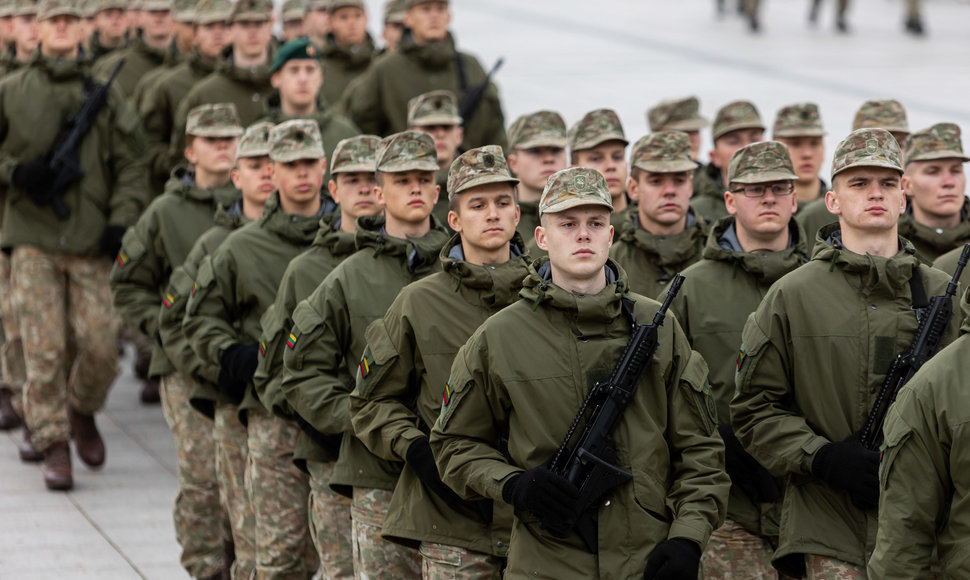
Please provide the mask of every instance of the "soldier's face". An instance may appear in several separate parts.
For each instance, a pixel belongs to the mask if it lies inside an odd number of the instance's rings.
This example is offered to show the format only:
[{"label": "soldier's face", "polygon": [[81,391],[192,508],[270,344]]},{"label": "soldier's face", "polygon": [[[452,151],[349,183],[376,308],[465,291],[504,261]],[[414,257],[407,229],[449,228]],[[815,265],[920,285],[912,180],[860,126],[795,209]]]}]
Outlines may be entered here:
[{"label": "soldier's face", "polygon": [[692,160],[697,161],[699,154],[701,143],[701,136],[699,130],[692,130],[690,131],[685,131],[688,135],[690,151],[690,156]]},{"label": "soldier's face", "polygon": [[375,186],[375,192],[379,200],[384,203],[386,218],[409,224],[417,224],[424,223],[428,218],[437,202],[440,188],[435,184],[435,172],[413,170],[404,172],[384,173],[383,178],[383,185]]},{"label": "soldier's face", "polygon": [[285,43],[305,35],[305,29],[302,18],[297,20],[288,20],[283,22],[282,28],[283,38]]},{"label": "soldier's face", "polygon": [[7,41],[11,36],[12,21],[12,17],[8,16],[3,16],[5,17],[0,17],[0,41]]},{"label": "soldier's face", "polygon": [[605,178],[610,191],[611,197],[615,200],[624,195],[628,177],[628,166],[625,155],[625,144],[620,141],[607,141],[593,148],[576,152],[576,161],[575,166],[581,166],[593,168],[600,172]]},{"label": "soldier's face", "polygon": [[914,216],[919,222],[924,215],[931,220],[937,220],[958,217],[962,208],[965,198],[966,178],[963,161],[959,159],[939,159],[941,160],[917,161],[909,163],[902,178],[902,188],[913,204]]},{"label": "soldier's face", "polygon": [[330,31],[330,22],[329,13],[326,8],[310,8],[304,18],[304,23],[306,31],[309,35],[321,38],[326,36]]},{"label": "soldier's face", "polygon": [[272,21],[238,21],[231,24],[232,41],[234,50],[249,58],[257,58],[266,53],[271,38],[272,30]]},{"label": "soldier's face", "polygon": [[282,199],[297,204],[305,204],[319,197],[326,171],[326,159],[300,159],[295,161],[285,162],[275,162],[274,179]]},{"label": "soldier's face", "polygon": [[763,129],[751,128],[753,129],[741,129],[727,133],[715,140],[714,145],[714,149],[710,152],[712,164],[716,167],[723,170],[728,167],[731,158],[736,151],[741,148],[752,143],[763,141]]},{"label": "soldier's face", "polygon": [[405,12],[405,27],[410,28],[415,42],[421,44],[443,40],[447,35],[447,30],[451,20],[451,15],[447,2],[430,1],[417,4]]},{"label": "soldier's face", "polygon": [[234,186],[241,191],[245,203],[261,209],[276,188],[274,181],[274,164],[267,155],[262,157],[251,157],[239,159],[231,175]]},{"label": "soldier's face", "polygon": [[21,15],[13,18],[12,36],[15,43],[18,56],[22,55],[27,56],[36,48],[38,41],[38,36],[35,15]]},{"label": "soldier's face", "polygon": [[133,31],[140,27],[142,19],[142,10],[126,10],[126,15],[128,30]]},{"label": "soldier's face", "polygon": [[62,15],[42,20],[38,24],[38,35],[43,53],[47,56],[61,57],[75,54],[81,39],[80,19],[74,16]]},{"label": "soldier's face", "polygon": [[513,237],[520,218],[519,208],[514,197],[514,187],[507,183],[497,183],[474,187],[457,195],[458,212],[450,211],[448,217],[450,227],[461,235],[463,248],[468,259],[469,254],[479,255],[488,254],[505,247]]},{"label": "soldier's face", "polygon": [[385,22],[382,32],[382,38],[384,42],[384,45],[388,52],[392,52],[396,50],[404,31],[404,26],[399,23],[395,23]]},{"label": "soldier's face", "polygon": [[202,56],[213,59],[218,57],[220,53],[229,41],[229,28],[225,22],[214,22],[197,25],[195,28],[195,35],[194,40],[196,48]]},{"label": "soldier's face", "polygon": [[799,181],[812,181],[818,177],[824,158],[824,144],[821,137],[780,137],[775,139],[788,147],[794,169]]},{"label": "soldier's face", "polygon": [[610,211],[603,206],[593,205],[585,205],[550,214],[544,214],[541,218],[541,225],[536,228],[535,239],[538,247],[548,253],[552,270],[553,282],[567,289],[571,287],[604,275],[603,269],[608,257],[613,237],[613,228],[610,224]]},{"label": "soldier's face", "polygon": [[770,186],[776,183],[788,184],[791,182],[768,182],[759,185],[764,185],[766,189],[764,196],[759,198],[748,197],[741,193],[725,192],[725,202],[728,213],[735,216],[737,229],[745,231],[748,237],[761,240],[766,240],[782,234],[787,234],[787,229],[791,218],[797,207],[797,198],[793,193],[781,196],[777,196],[770,191]]},{"label": "soldier's face", "polygon": [[296,59],[286,62],[271,78],[271,83],[273,87],[278,89],[282,98],[291,106],[303,108],[315,102],[323,82],[323,74],[321,66],[317,60],[303,59]]},{"label": "soldier's face", "polygon": [[629,179],[628,190],[631,199],[637,201],[641,227],[658,235],[675,226],[684,227],[685,219],[693,189],[693,172],[660,173],[636,171],[637,179]]},{"label": "soldier's face", "polygon": [[344,46],[349,45],[361,44],[366,40],[367,28],[367,18],[363,9],[353,6],[347,6],[336,9],[330,16],[330,28],[337,43]]},{"label": "soldier's face", "polygon": [[374,190],[376,185],[375,174],[371,172],[350,172],[335,174],[328,184],[328,189],[334,201],[340,204],[343,220],[355,220],[362,216],[378,215],[383,212],[383,205],[377,198]]},{"label": "soldier's face", "polygon": [[228,172],[233,168],[239,138],[205,137],[194,137],[191,144],[187,146],[184,153],[187,160],[199,170],[211,173]]},{"label": "soldier's face", "polygon": [[847,169],[833,178],[833,190],[826,193],[825,202],[829,212],[838,216],[843,229],[849,228],[859,232],[876,232],[894,230],[899,216],[905,209],[905,199],[901,187],[901,176],[897,171],[888,168],[870,167],[856,167]]},{"label": "soldier's face", "polygon": [[115,43],[121,40],[127,30],[128,24],[125,11],[119,8],[110,8],[99,12],[95,17],[95,26],[102,41],[111,44]]},{"label": "soldier's face", "polygon": [[528,149],[514,149],[509,156],[509,167],[527,188],[539,191],[543,190],[549,177],[556,172],[566,168],[567,164],[566,150],[561,147],[539,147]]},{"label": "soldier's face", "polygon": [[143,36],[148,39],[166,39],[170,37],[173,31],[173,23],[172,12],[169,10],[151,10],[149,11],[143,11],[143,16],[141,24],[143,32]]},{"label": "soldier's face", "polygon": [[438,163],[442,167],[449,165],[454,159],[458,149],[463,139],[463,128],[459,125],[433,125],[431,126],[418,126],[412,127],[413,130],[429,134],[433,137],[435,143]]}]

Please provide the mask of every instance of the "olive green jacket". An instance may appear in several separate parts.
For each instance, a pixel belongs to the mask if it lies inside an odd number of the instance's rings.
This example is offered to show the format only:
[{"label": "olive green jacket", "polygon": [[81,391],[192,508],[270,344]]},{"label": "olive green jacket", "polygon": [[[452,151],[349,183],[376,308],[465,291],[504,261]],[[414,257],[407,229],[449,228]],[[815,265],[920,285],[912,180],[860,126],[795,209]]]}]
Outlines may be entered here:
[{"label": "olive green jacket", "polygon": [[[446,40],[426,45],[416,45],[407,32],[395,52],[382,57],[350,87],[351,91],[341,99],[348,104],[350,116],[366,134],[387,135],[407,130],[407,104],[412,98],[434,90],[450,90],[460,99],[461,93],[455,58],[461,58],[469,89],[485,81],[486,73],[475,57],[456,51],[454,40],[449,33]],[[507,148],[503,114],[497,88],[491,82],[478,108],[466,123],[462,150],[493,144]]]},{"label": "olive green jacket", "polygon": [[91,62],[96,64],[102,57],[124,48],[128,45],[129,39],[125,38],[119,46],[113,47],[107,47],[102,44],[99,31],[95,30],[90,34],[87,46],[85,50]]},{"label": "olive green jacket", "polygon": [[[959,260],[963,250],[963,245],[960,246],[944,254],[934,261],[933,266],[945,272],[951,276],[956,272]],[[965,289],[970,287],[970,267],[965,267],[959,279],[960,286]],[[959,316],[959,312],[955,315]]]},{"label": "olive green jacket", "polygon": [[94,64],[93,71],[95,77],[103,81],[107,79],[122,58],[126,59],[113,84],[118,86],[127,98],[133,99],[136,87],[141,78],[153,70],[164,65],[166,61],[173,58],[174,41],[167,47],[161,50],[147,46],[140,33],[123,48],[115,50],[101,58]]},{"label": "olive green jacket", "polygon": [[[389,461],[404,461],[410,446],[417,440],[427,436],[441,409],[442,390],[447,382],[454,356],[477,328],[491,315],[518,300],[518,293],[528,272],[528,258],[521,254],[521,237],[515,236],[509,262],[496,265],[473,265],[464,260],[460,236],[456,234],[442,250],[440,256],[443,271],[433,274],[402,289],[382,320],[375,321],[366,331],[367,346],[361,361],[367,361],[368,373],[359,373],[356,387],[350,397],[350,411],[355,434],[376,455]],[[512,514],[509,505],[502,503],[494,506],[492,526],[484,522],[472,504],[452,508],[434,492],[427,488],[406,464],[392,496],[382,530],[384,538],[414,544],[424,541],[462,547],[475,551],[504,557],[507,552]]]},{"label": "olive green jacket", "polygon": [[934,228],[918,223],[913,216],[911,202],[907,209],[899,218],[899,235],[912,242],[917,252],[923,257],[930,261],[934,261],[944,254],[956,248],[962,249],[963,245],[970,242],[970,199],[965,198],[961,211],[961,222],[953,228]]},{"label": "olive green jacket", "polygon": [[184,262],[197,239],[213,226],[213,215],[218,204],[231,203],[241,195],[230,183],[216,189],[200,189],[195,184],[194,175],[184,166],[173,171],[164,194],[151,203],[135,225],[126,232],[119,255],[112,269],[110,280],[115,308],[129,327],[136,329],[151,339],[154,345],[149,373],[151,377],[165,376],[175,371],[164,352],[158,337],[159,308],[169,299],[163,294],[173,270]]},{"label": "olive green jacket", "polygon": [[29,61],[22,61],[17,59],[15,53],[15,48],[12,46],[0,53],[0,79],[17,71],[29,63]]},{"label": "olive green jacket", "polygon": [[[685,281],[671,306],[693,349],[702,354],[710,369],[710,382],[716,403],[718,423],[730,423],[729,404],[735,390],[734,382],[735,366],[743,328],[749,314],[754,312],[771,285],[780,278],[809,260],[804,233],[793,218],[789,223],[790,244],[787,249],[776,252],[758,254],[742,251],[735,232],[735,217],[729,216],[717,221],[708,237],[702,260],[682,271]],[[762,518],[762,508],[754,497],[738,486],[732,485],[727,517],[756,535],[777,535],[777,522]],[[666,294],[665,289],[656,299],[663,300]]]},{"label": "olive green jacket", "polygon": [[[567,292],[550,281],[548,260],[535,261],[520,293],[521,300],[489,318],[460,349],[451,368],[440,415],[432,430],[431,443],[443,481],[467,499],[487,498],[502,503],[502,488],[512,476],[548,461],[557,450],[595,381],[607,378],[630,337],[630,323],[621,311],[624,294],[635,301],[634,312],[639,323],[649,324],[660,305],[649,298],[626,293],[626,275],[614,261],[607,262],[608,285],[596,295],[583,296]],[[576,534],[560,539],[541,528],[532,514],[515,512],[506,578],[641,578],[648,556],[658,544],[671,537],[687,538],[705,547],[712,530],[722,524],[730,483],[723,469],[723,445],[715,430],[714,405],[707,380],[707,367],[699,353],[693,352],[677,321],[670,315],[659,329],[659,349],[613,434],[618,466],[633,474],[633,480],[614,489],[598,510],[599,554],[590,554]],[[507,436],[507,452],[500,441]]]},{"label": "olive green jacket", "polygon": [[[812,261],[782,278],[773,285],[744,328],[736,378],[736,393],[731,405],[732,424],[739,441],[772,475],[787,477],[778,550],[775,554],[775,565],[787,569],[791,562],[802,563],[801,554],[814,554],[838,559],[863,567],[876,535],[876,513],[854,507],[847,492],[837,490],[812,475],[811,467],[817,451],[828,442],[840,442],[861,429],[892,360],[910,346],[917,325],[909,282],[913,269],[919,268],[927,297],[942,294],[948,281],[946,274],[921,264],[911,244],[900,237],[900,250],[892,259],[859,255],[844,249],[837,224],[821,229]],[[944,342],[955,339],[959,325],[953,322]]]},{"label": "olive green jacket", "polygon": [[692,210],[688,210],[685,231],[672,236],[656,236],[639,226],[639,217],[637,212],[631,212],[622,229],[614,232],[614,242],[610,250],[610,257],[623,267],[629,277],[629,286],[632,291],[649,296],[656,296],[675,275],[690,265],[700,260],[708,231],[707,224]]},{"label": "olive green jacket", "polygon": [[[970,451],[965,446],[970,440],[970,391],[966,387],[970,364],[970,326],[964,321],[959,338],[929,361],[900,391],[895,402],[888,412],[884,426],[885,440],[880,477],[879,524],[875,548],[868,565],[869,577],[884,580],[911,580],[917,578],[970,578],[970,534],[968,530],[968,472],[965,467]],[[965,294],[955,315],[958,319],[970,312],[970,305]]]},{"label": "olive green jacket", "polygon": [[374,41],[368,32],[365,43],[348,47],[341,47],[336,44],[332,32],[327,37],[327,42],[321,49],[320,59],[324,75],[324,82],[321,92],[324,99],[330,103],[339,103],[342,96],[350,83],[368,70],[377,55]]},{"label": "olive green jacket", "polygon": [[838,216],[829,212],[825,203],[824,198],[807,203],[804,207],[800,207],[795,217],[805,232],[808,240],[809,251],[813,252],[819,231],[825,226],[834,223],[838,223]]},{"label": "olive green jacket", "polygon": [[432,217],[432,229],[424,237],[403,239],[388,236],[384,231],[384,217],[375,216],[358,218],[356,238],[357,251],[338,265],[307,299],[300,302],[292,314],[293,326],[289,333],[283,359],[282,391],[291,408],[317,430],[328,435],[344,435],[330,485],[348,496],[350,487],[365,487],[392,490],[397,482],[402,465],[375,457],[353,434],[349,410],[349,396],[365,344],[365,330],[368,324],[383,316],[401,288],[436,271],[438,267],[438,253],[449,238]]},{"label": "olive green jacket", "polygon": [[0,81],[0,190],[5,188],[1,246],[8,248],[29,244],[53,253],[91,256],[99,254],[101,237],[107,225],[127,227],[136,222],[148,199],[143,183],[144,139],[136,112],[127,104],[119,89],[111,88],[106,106],[99,113],[91,130],[81,142],[78,161],[85,175],[65,191],[63,199],[70,212],[70,218],[61,222],[50,207],[39,207],[12,184],[12,174],[19,163],[32,161],[44,155],[51,149],[65,120],[78,113],[85,99],[85,80],[91,70],[85,61],[55,60],[43,56],[38,48],[29,65]]},{"label": "olive green jacket", "polygon": [[690,207],[698,214],[710,220],[716,220],[729,215],[724,200],[724,193],[728,187],[722,181],[721,169],[709,164],[695,170],[693,182],[693,196],[690,202]]}]

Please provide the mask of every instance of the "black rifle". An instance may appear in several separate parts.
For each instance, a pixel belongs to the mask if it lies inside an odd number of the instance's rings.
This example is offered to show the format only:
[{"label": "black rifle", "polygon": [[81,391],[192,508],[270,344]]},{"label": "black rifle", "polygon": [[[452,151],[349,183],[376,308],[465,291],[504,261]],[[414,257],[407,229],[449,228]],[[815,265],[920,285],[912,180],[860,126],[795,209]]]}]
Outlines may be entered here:
[{"label": "black rifle", "polygon": [[82,142],[93,126],[96,118],[107,102],[109,89],[125,62],[126,58],[121,58],[106,83],[99,84],[89,79],[86,83],[86,99],[78,113],[66,121],[61,132],[65,137],[59,140],[56,148],[49,152],[48,170],[54,177],[46,200],[59,219],[63,221],[70,217],[70,210],[64,202],[63,193],[86,174],[79,165],[79,149]]},{"label": "black rifle", "polygon": [[504,63],[504,58],[500,57],[496,62],[492,69],[488,72],[483,82],[468,88],[464,68],[464,64],[460,53],[456,53],[455,59],[461,93],[459,97],[459,113],[463,121],[463,125],[466,125],[479,107],[493,76]]},{"label": "black rifle", "polygon": [[913,343],[907,351],[897,356],[890,368],[859,436],[861,443],[868,449],[877,451],[883,442],[883,423],[889,408],[895,400],[899,391],[913,376],[939,349],[953,315],[952,298],[955,294],[960,276],[970,257],[970,244],[966,244],[963,249],[956,270],[943,295],[933,296],[921,317],[917,314],[919,322]]},{"label": "black rifle", "polygon": [[[608,380],[593,385],[563,442],[550,462],[550,469],[573,484],[579,491],[576,507],[577,518],[574,530],[590,552],[595,553],[598,549],[597,526],[596,518],[601,499],[614,488],[632,479],[633,475],[616,466],[617,459],[612,436],[658,348],[658,329],[663,324],[668,308],[682,285],[685,276],[678,274],[673,280],[662,305],[649,325],[637,324],[630,307],[627,315],[632,319],[633,333]],[[570,452],[569,444],[578,425],[587,417],[587,409],[591,409],[583,431]]]}]

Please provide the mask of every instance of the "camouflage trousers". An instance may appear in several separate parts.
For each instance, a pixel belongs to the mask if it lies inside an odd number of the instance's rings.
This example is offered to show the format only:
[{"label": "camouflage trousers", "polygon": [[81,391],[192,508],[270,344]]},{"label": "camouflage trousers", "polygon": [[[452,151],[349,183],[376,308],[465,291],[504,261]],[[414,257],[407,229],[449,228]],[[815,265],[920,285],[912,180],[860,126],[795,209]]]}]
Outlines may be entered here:
[{"label": "camouflage trousers", "polygon": [[181,564],[192,577],[207,578],[219,572],[224,566],[223,542],[227,540],[228,522],[226,512],[220,503],[215,464],[215,446],[212,423],[203,415],[191,407],[189,400],[194,381],[182,373],[177,372],[161,378],[160,384],[163,412],[175,440],[178,464],[178,488],[173,514],[177,541],[182,549]]},{"label": "camouflage trousers", "polygon": [[349,580],[354,578],[354,562],[352,542],[351,500],[343,495],[333,492],[329,485],[335,462],[306,461],[310,477],[310,493],[308,511],[311,537],[316,548],[320,560],[322,577],[331,580]]},{"label": "camouflage trousers", "polygon": [[0,388],[5,388],[11,391],[12,395],[11,403],[18,415],[23,416],[23,388],[26,379],[25,375],[26,371],[17,310],[14,306],[11,277],[11,264],[10,257],[4,252],[0,252],[0,322],[2,329],[0,348],[0,373],[3,377],[0,381]]},{"label": "camouflage trousers", "polygon": [[231,580],[249,580],[255,572],[255,521],[249,498],[247,476],[248,453],[247,428],[238,420],[238,406],[230,404],[218,404],[215,409],[213,435],[215,442],[215,460],[220,501],[225,512],[228,516],[232,539],[235,549],[235,560],[231,569]]},{"label": "camouflage trousers", "polygon": [[381,532],[393,492],[379,489],[354,487],[351,509],[353,528],[353,550],[355,566],[355,577],[359,580],[375,580],[387,578],[404,579],[421,578],[421,558],[417,551],[404,546],[384,540]]},{"label": "camouflage trousers", "polygon": [[477,552],[462,547],[426,542],[422,542],[419,551],[422,558],[422,580],[501,580],[505,563],[504,559],[494,555]]},{"label": "camouflage trousers", "polygon": [[309,579],[317,572],[320,563],[310,537],[307,509],[309,500],[309,477],[293,464],[293,453],[299,433],[298,427],[265,411],[250,409],[247,414],[248,424],[250,495],[255,519],[256,569],[258,579]]},{"label": "camouflage trousers", "polygon": [[83,414],[93,414],[102,408],[118,372],[117,323],[108,282],[112,261],[105,259],[52,254],[30,246],[14,248],[11,264],[14,308],[18,311],[26,366],[26,377],[24,403],[25,420],[31,430],[34,444],[41,452],[54,443],[69,440],[68,406]]},{"label": "camouflage trousers", "polygon": [[805,554],[807,580],[867,580],[867,574],[865,566],[858,566],[833,558],[824,556],[809,554]]},{"label": "camouflage trousers", "polygon": [[713,532],[701,559],[703,577],[707,580],[759,580],[770,579],[775,580],[779,578],[777,571],[772,567],[771,561],[774,550],[767,540],[751,533],[735,522],[727,519],[722,526]]}]

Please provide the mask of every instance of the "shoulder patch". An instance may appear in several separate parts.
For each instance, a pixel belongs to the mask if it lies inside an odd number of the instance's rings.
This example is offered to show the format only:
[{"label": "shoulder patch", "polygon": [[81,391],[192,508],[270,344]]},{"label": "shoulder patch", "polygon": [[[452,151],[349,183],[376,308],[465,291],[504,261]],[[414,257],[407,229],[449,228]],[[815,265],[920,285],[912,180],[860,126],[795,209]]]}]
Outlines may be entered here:
[{"label": "shoulder patch", "polygon": [[300,337],[303,333],[298,329],[294,327],[288,335],[286,339],[286,343],[289,349],[293,349],[295,348]]},{"label": "shoulder patch", "polygon": [[162,300],[163,304],[166,308],[170,308],[176,303],[177,303],[180,296],[176,290],[172,289],[166,292]]}]

